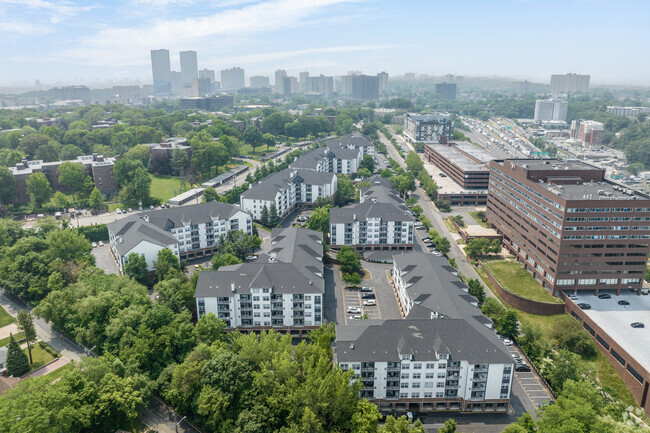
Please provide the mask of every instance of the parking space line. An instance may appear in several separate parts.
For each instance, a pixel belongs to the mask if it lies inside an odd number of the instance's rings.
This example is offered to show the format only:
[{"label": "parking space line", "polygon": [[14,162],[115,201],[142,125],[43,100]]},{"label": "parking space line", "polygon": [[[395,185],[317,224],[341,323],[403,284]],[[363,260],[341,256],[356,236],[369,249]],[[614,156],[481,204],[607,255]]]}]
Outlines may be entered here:
[{"label": "parking space line", "polygon": [[519,380],[519,379],[515,373],[515,378],[518,382],[521,387],[524,391],[526,395],[531,403],[535,408],[537,407],[531,397],[528,393],[526,389],[524,387]]}]

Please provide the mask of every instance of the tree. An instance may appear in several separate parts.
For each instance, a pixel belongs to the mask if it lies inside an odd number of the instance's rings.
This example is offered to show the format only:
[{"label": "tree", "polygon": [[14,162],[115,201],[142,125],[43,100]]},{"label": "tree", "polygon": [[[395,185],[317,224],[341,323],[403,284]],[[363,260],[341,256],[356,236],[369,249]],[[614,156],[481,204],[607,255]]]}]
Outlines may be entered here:
[{"label": "tree", "polygon": [[285,124],[289,122],[290,120],[288,113],[272,113],[264,118],[262,125],[262,130],[267,133],[270,133],[276,136],[285,134],[284,133]]},{"label": "tree", "polygon": [[353,415],[351,421],[351,431],[357,433],[376,433],[381,416],[376,405],[371,403],[365,399],[361,399],[357,404],[356,410]]},{"label": "tree", "polygon": [[166,274],[173,270],[180,270],[180,265],[178,257],[168,248],[163,248],[158,252],[157,257],[153,264],[157,274],[159,281],[163,279]]},{"label": "tree", "polygon": [[404,174],[400,174],[392,177],[391,180],[394,188],[401,194],[405,196],[407,192],[411,191],[415,191],[416,187],[414,177],[409,172]]},{"label": "tree", "polygon": [[335,119],[335,130],[338,135],[343,135],[351,133],[354,128],[354,124],[353,120],[349,115],[345,114],[338,114]]},{"label": "tree", "polygon": [[255,148],[263,144],[264,143],[264,139],[260,131],[257,127],[250,125],[244,130],[243,137],[244,142],[252,146],[253,150],[253,154],[255,152]]},{"label": "tree", "polygon": [[16,193],[15,188],[15,179],[13,173],[8,168],[4,167],[0,167],[0,204],[7,204],[11,203],[14,198]]},{"label": "tree", "polygon": [[479,307],[483,304],[485,297],[485,292],[483,287],[481,283],[478,279],[470,279],[468,282],[469,290],[469,294],[477,298]]},{"label": "tree", "polygon": [[375,165],[373,156],[369,154],[365,154],[363,158],[360,165],[360,168],[364,168],[368,170],[370,173],[374,173]]},{"label": "tree", "polygon": [[190,162],[187,152],[183,150],[178,148],[174,148],[171,153],[170,164],[172,172],[175,176],[181,175],[189,166]]},{"label": "tree", "polygon": [[451,244],[449,240],[448,239],[444,237],[440,237],[438,241],[435,243],[436,247],[437,250],[441,253],[446,256],[449,252],[451,248]]},{"label": "tree", "polygon": [[204,189],[203,194],[203,202],[206,202],[219,201],[220,196],[219,195],[214,187],[208,187]]},{"label": "tree", "polygon": [[121,158],[116,161],[113,169],[114,173],[114,179],[118,186],[123,187],[130,183],[134,177],[136,171],[140,168],[144,168],[142,162],[138,160],[130,160],[125,158]]},{"label": "tree", "polygon": [[204,343],[210,345],[214,342],[224,340],[225,331],[227,326],[226,323],[219,319],[212,313],[208,313],[201,316],[196,325],[194,330],[197,338],[197,343]]},{"label": "tree", "polygon": [[351,247],[347,246],[342,246],[337,255],[337,258],[340,263],[340,268],[342,273],[347,274],[361,274],[362,268],[359,257],[355,251]]},{"label": "tree", "polygon": [[140,144],[133,147],[127,151],[124,157],[131,160],[139,160],[146,168],[149,164],[149,160],[151,156],[151,152],[149,147],[145,144]]},{"label": "tree", "polygon": [[577,354],[584,356],[592,356],[596,354],[596,349],[587,331],[583,329],[579,322],[570,317],[567,317],[563,320],[557,321],[553,324],[550,335],[557,343],[561,349],[565,349]]},{"label": "tree", "polygon": [[491,319],[496,322],[505,314],[506,310],[504,306],[495,298],[490,297],[485,299],[483,305],[482,304],[481,309],[482,313]]},{"label": "tree", "polygon": [[17,321],[17,326],[19,330],[25,333],[25,338],[27,345],[29,356],[29,363],[33,364],[32,354],[31,347],[31,343],[36,340],[37,334],[33,323],[33,319],[30,313],[24,310],[19,310],[16,317]]},{"label": "tree", "polygon": [[[471,238],[467,243],[464,249],[468,257],[475,259],[495,250],[495,244],[493,244],[486,238]],[[498,247],[500,251],[500,243]]]},{"label": "tree", "polygon": [[450,212],[451,210],[451,204],[449,200],[437,200],[436,199],[435,204],[439,211],[444,212]]},{"label": "tree", "polygon": [[144,257],[136,253],[131,253],[127,256],[127,260],[123,268],[124,274],[142,284],[145,284],[147,280],[148,270],[147,262]]},{"label": "tree", "polygon": [[355,188],[351,180],[348,176],[344,175],[338,175],[337,184],[337,190],[335,198],[335,203],[339,206],[343,206],[349,203],[354,199],[355,195]]},{"label": "tree", "polygon": [[569,380],[577,381],[583,378],[588,373],[586,364],[581,360],[580,356],[564,349],[560,349],[553,357],[553,361],[550,366],[546,375],[546,377],[554,390],[558,391],[562,390],[566,381]]},{"label": "tree", "polygon": [[312,230],[319,231],[323,234],[324,243],[326,242],[330,227],[329,218],[329,206],[324,206],[315,209],[310,216],[307,223],[307,227]]},{"label": "tree", "polygon": [[102,193],[101,193],[97,187],[94,187],[89,197],[89,204],[90,208],[97,210],[98,210],[103,206],[104,202]]},{"label": "tree", "polygon": [[260,220],[261,224],[265,226],[269,226],[269,212],[268,208],[265,203],[261,211]]},{"label": "tree", "polygon": [[120,197],[121,201],[135,205],[139,203],[146,204],[150,201],[150,188],[152,180],[148,172],[142,167],[136,168],[136,170],[131,181],[121,190]]},{"label": "tree", "polygon": [[347,283],[354,285],[358,285],[362,282],[362,278],[360,274],[354,273],[342,273],[342,280]]},{"label": "tree", "polygon": [[63,210],[67,209],[69,207],[70,203],[67,196],[62,192],[60,191],[56,191],[53,196],[52,199],[57,208]]},{"label": "tree", "polygon": [[357,175],[358,177],[363,178],[367,178],[372,176],[372,172],[365,168],[362,168],[358,170]]},{"label": "tree", "polygon": [[27,191],[31,197],[32,204],[35,209],[40,209],[44,203],[48,202],[52,195],[52,189],[48,180],[44,173],[40,172],[36,172],[29,175],[26,181]]},{"label": "tree", "polygon": [[443,426],[438,431],[438,433],[456,433],[457,429],[457,427],[456,422],[452,419],[448,419]]},{"label": "tree", "polygon": [[239,264],[243,262],[240,258],[230,253],[220,254],[214,255],[211,262],[212,264],[212,269],[216,271],[221,267]]},{"label": "tree", "polygon": [[[77,230],[67,229],[56,229],[49,232],[45,237],[45,243],[47,248],[43,253],[44,258],[50,261],[59,260],[66,262],[72,261],[78,263],[84,260],[90,260],[93,264],[90,252],[92,248],[91,242]],[[57,225],[59,221],[55,221]]]},{"label": "tree", "polygon": [[498,319],[497,324],[497,328],[500,333],[504,335],[509,337],[516,338],[519,332],[518,329],[518,318],[517,313],[513,310],[508,310],[505,314]]},{"label": "tree", "polygon": [[84,153],[82,149],[72,144],[67,144],[62,147],[60,152],[60,156],[61,160],[67,161],[76,159],[78,156],[82,156]]},{"label": "tree", "polygon": [[218,167],[224,165],[228,162],[230,156],[225,146],[218,142],[214,142],[210,136],[206,132],[201,132],[191,140],[192,146],[192,164],[205,178],[209,178],[212,174],[213,168],[215,168],[215,173],[218,173]]},{"label": "tree", "polygon": [[10,341],[7,349],[6,368],[9,375],[16,377],[22,376],[28,372],[30,368],[27,356],[23,351],[15,340],[12,334],[10,334]]},{"label": "tree", "polygon": [[396,419],[392,416],[387,416],[385,424],[377,431],[380,433],[426,433],[426,430],[420,421],[418,420],[413,424],[406,416],[402,416]]},{"label": "tree", "polygon": [[522,321],[521,330],[521,334],[518,339],[518,343],[527,355],[531,358],[537,360],[544,358],[548,353],[550,349],[550,346],[544,335],[544,333],[539,324],[531,323],[527,321]]},{"label": "tree", "polygon": [[417,153],[413,151],[408,151],[405,162],[409,171],[416,177],[417,177],[420,172],[424,169],[424,163],[420,157]]},{"label": "tree", "polygon": [[278,214],[277,208],[275,202],[274,202],[269,206],[268,226],[272,227],[276,227],[280,222],[280,217]]},{"label": "tree", "polygon": [[269,147],[274,147],[278,144],[277,143],[274,136],[270,133],[266,133],[262,135],[263,141],[267,148],[267,152],[269,149]]},{"label": "tree", "polygon": [[644,170],[644,164],[639,162],[636,162],[632,163],[627,166],[627,170],[633,175],[636,176],[639,172]]}]

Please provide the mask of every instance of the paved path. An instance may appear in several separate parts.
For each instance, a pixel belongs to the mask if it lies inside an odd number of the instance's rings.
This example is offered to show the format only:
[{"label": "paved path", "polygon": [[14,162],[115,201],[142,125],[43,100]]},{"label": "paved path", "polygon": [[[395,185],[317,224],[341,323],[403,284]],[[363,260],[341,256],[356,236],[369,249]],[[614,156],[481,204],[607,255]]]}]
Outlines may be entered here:
[{"label": "paved path", "polygon": [[3,339],[9,337],[12,333],[15,337],[15,335],[21,331],[19,331],[16,323],[13,323],[0,328],[0,339]]},{"label": "paved path", "polygon": [[22,378],[24,379],[38,377],[43,376],[56,370],[66,365],[71,362],[68,358],[64,357],[60,357],[53,362],[44,367],[34,371]]}]

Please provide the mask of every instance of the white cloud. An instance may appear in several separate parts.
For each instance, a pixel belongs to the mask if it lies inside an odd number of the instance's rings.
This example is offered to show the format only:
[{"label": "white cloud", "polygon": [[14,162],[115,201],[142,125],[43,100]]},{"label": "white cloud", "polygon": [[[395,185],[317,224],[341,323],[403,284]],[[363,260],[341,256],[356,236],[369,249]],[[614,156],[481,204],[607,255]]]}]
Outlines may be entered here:
[{"label": "white cloud", "polygon": [[0,0],[0,5],[5,5],[14,9],[11,15],[18,14],[22,11],[26,12],[25,9],[30,11],[26,14],[31,18],[34,16],[39,17],[39,15],[47,18],[52,23],[58,23],[66,19],[76,16],[81,13],[95,9],[97,5],[78,6],[67,0],[62,0],[54,2],[43,0]]},{"label": "white cloud", "polygon": [[72,61],[88,63],[92,65],[118,67],[145,64],[149,62],[149,50],[163,47],[173,50],[195,46],[206,42],[204,38],[215,37],[228,38],[232,35],[236,36],[257,34],[304,25],[308,19],[316,17],[328,7],[343,3],[350,3],[356,0],[275,0],[247,6],[239,9],[231,9],[210,15],[178,20],[161,20],[151,23],[129,28],[112,28],[104,29],[90,36],[82,38],[79,42],[80,47],[62,52],[61,56]]},{"label": "white cloud", "polygon": [[8,37],[20,35],[34,36],[41,35],[53,32],[52,28],[48,26],[35,24],[23,21],[0,21],[0,33],[7,33]]}]

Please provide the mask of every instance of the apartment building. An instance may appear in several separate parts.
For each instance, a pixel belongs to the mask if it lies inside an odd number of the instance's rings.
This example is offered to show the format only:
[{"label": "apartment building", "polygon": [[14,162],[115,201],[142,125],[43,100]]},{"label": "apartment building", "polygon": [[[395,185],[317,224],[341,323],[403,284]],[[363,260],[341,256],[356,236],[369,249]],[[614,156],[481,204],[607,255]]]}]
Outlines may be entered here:
[{"label": "apartment building", "polygon": [[234,105],[234,100],[232,95],[211,95],[213,96],[193,97],[185,97],[180,99],[181,109],[185,110],[194,109],[199,109],[209,111],[217,111],[226,108],[232,108]]},{"label": "apartment building", "polygon": [[559,295],[559,291],[571,292],[588,290],[597,293],[604,289],[615,290],[618,295],[623,289],[641,290],[650,244],[650,196],[605,179],[605,170],[580,161],[514,159],[490,162],[490,175],[487,210],[487,218],[504,237],[504,244],[536,279],[554,295]]},{"label": "apartment building", "polygon": [[573,73],[569,73],[564,75],[558,74],[551,75],[551,92],[554,94],[564,94],[580,92],[585,93],[587,92],[589,87],[590,75],[582,75]]},{"label": "apartment building", "polygon": [[422,142],[426,144],[435,143],[445,143],[453,138],[454,124],[449,114],[445,113],[427,114],[420,114],[406,113],[404,116],[404,122],[403,133],[406,139],[412,142]]},{"label": "apartment building", "polygon": [[553,121],[566,122],[568,104],[566,101],[559,99],[551,99],[547,100],[536,100],[534,115],[534,121],[536,122]]},{"label": "apartment building", "polygon": [[492,322],[481,314],[475,298],[468,294],[468,287],[458,279],[456,271],[444,258],[424,253],[409,253],[394,256],[393,278],[395,291],[400,304],[403,320],[363,320],[336,328],[336,361],[340,368],[353,371],[355,378],[361,380],[363,385],[361,396],[368,399],[383,409],[396,410],[436,411],[507,412],[512,387],[513,361],[508,351],[491,328]]},{"label": "apartment building", "polygon": [[602,138],[604,130],[604,124],[601,122],[586,120],[574,120],[571,122],[570,133],[570,137],[580,141],[583,146],[591,148],[599,148],[602,144]]},{"label": "apartment building", "polygon": [[407,250],[413,248],[414,240],[414,218],[409,212],[402,200],[389,183],[377,175],[369,179],[371,186],[366,188],[362,188],[360,192],[360,203],[349,205],[342,208],[331,208],[329,212],[330,216],[330,244],[332,248],[339,248],[345,245],[350,246],[359,251],[388,250]]},{"label": "apartment building", "polygon": [[264,206],[268,209],[275,204],[279,217],[284,217],[294,209],[301,206],[309,207],[319,197],[325,198],[330,197],[336,193],[337,185],[337,179],[336,174],[312,170],[288,168],[279,172],[273,173],[254,185],[248,190],[241,194],[240,199],[241,209],[250,213],[256,221],[261,219],[261,213]]},{"label": "apartment building", "polygon": [[322,233],[294,227],[283,229],[273,229],[271,236],[271,249],[268,255],[260,255],[256,261],[223,267],[216,271],[204,271],[199,274],[195,295],[199,318],[208,313],[212,313],[225,322],[228,328],[248,331],[275,330],[301,336],[304,331],[315,329],[323,323],[323,305],[324,293]]},{"label": "apartment building", "polygon": [[240,230],[250,235],[252,234],[252,220],[249,214],[232,205],[218,202],[210,202],[194,205],[176,207],[135,214],[108,224],[109,242],[121,270],[127,260],[128,255],[133,252],[143,255],[148,264],[149,270],[153,270],[153,264],[159,251],[164,248],[171,249],[179,259],[190,259],[213,255],[221,236],[225,236],[228,232]]},{"label": "apartment building", "polygon": [[[41,172],[45,175],[54,191],[67,190],[58,181],[59,174],[57,169],[64,161],[45,162],[41,160],[29,161],[24,159],[14,167],[10,167],[16,181],[15,185],[16,193],[13,203],[27,203],[30,199],[27,189],[26,180],[32,173]],[[95,185],[102,194],[109,196],[115,194],[118,190],[118,186],[114,179],[113,167],[115,163],[116,159],[112,157],[107,157],[95,154],[80,156],[70,162],[83,164],[86,169],[87,174],[91,177]]]}]

